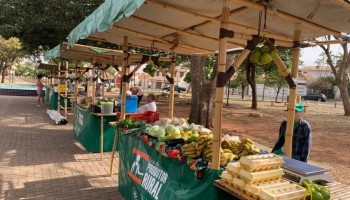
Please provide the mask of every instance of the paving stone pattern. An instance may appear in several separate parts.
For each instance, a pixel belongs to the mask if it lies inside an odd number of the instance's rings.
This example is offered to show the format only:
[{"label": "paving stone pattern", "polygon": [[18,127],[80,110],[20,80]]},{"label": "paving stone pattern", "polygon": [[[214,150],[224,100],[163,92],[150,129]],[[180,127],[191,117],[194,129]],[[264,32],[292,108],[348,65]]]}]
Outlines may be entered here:
[{"label": "paving stone pattern", "polygon": [[120,193],[118,193],[118,178],[117,173],[118,159],[116,159],[114,168],[115,174],[111,177],[109,174],[109,168],[111,153],[105,153],[104,161],[100,161],[100,153],[90,153],[85,150],[74,137],[71,124],[64,126],[56,126],[46,113],[47,106],[38,108],[36,104],[37,99],[33,97],[0,96],[0,199],[32,199],[41,200],[62,199],[77,199],[81,200],[86,199],[123,199]]}]

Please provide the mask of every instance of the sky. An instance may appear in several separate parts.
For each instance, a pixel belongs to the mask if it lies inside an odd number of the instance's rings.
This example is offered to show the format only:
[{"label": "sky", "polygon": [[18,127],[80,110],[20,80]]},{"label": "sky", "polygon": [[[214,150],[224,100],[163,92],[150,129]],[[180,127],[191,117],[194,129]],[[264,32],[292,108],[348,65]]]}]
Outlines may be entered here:
[{"label": "sky", "polygon": [[[320,53],[324,51],[318,46],[317,47],[313,47],[303,48],[302,51],[300,60],[304,61],[303,62],[303,66],[314,66],[316,65],[315,62],[319,57]],[[336,54],[338,52],[342,52],[342,49],[340,45],[331,45],[331,51]]]}]

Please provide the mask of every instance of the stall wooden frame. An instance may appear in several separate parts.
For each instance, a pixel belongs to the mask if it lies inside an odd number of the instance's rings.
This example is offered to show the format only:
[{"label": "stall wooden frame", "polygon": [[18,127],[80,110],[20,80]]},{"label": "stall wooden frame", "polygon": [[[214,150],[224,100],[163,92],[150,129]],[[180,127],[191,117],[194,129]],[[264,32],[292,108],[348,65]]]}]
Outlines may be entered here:
[{"label": "stall wooden frame", "polygon": [[[228,81],[257,44],[261,41],[262,36],[268,37],[274,40],[274,44],[283,47],[293,48],[293,62],[292,73],[289,72],[280,57],[278,55],[273,59],[281,73],[286,79],[289,85],[290,89],[288,112],[288,120],[286,134],[286,156],[291,157],[292,137],[294,119],[294,115],[296,100],[296,83],[293,78],[297,76],[298,59],[301,47],[314,46],[316,43],[305,41],[311,37],[317,37],[330,34],[341,38],[345,36],[342,33],[345,29],[326,20],[319,24],[313,22],[300,16],[296,16],[289,13],[278,8],[272,9],[264,5],[260,2],[254,2],[243,0],[225,0],[219,1],[223,3],[221,15],[214,17],[188,9],[186,9],[186,6],[194,8],[183,2],[166,2],[159,0],[146,0],[144,5],[139,5],[144,12],[138,12],[129,16],[121,23],[114,21],[110,24],[112,28],[101,31],[92,30],[88,35],[88,39],[100,41],[107,41],[113,43],[120,43],[123,38],[123,49],[133,46],[145,47],[148,41],[153,43],[158,50],[164,50],[168,52],[185,54],[198,53],[206,54],[209,53],[215,53],[218,49],[218,68],[215,103],[214,142],[214,152],[210,168],[215,169],[219,168],[220,159],[219,152],[220,146],[223,97],[223,85]],[[280,29],[281,33],[264,30],[240,23],[233,22],[228,18],[233,15],[238,16],[243,13],[252,11],[253,9],[274,17],[271,21],[277,20],[274,26],[274,30],[278,30],[276,24],[282,20],[290,25],[295,25],[294,31],[294,35],[282,33],[284,30]],[[155,18],[154,13],[146,12],[151,10],[152,6],[161,7],[179,15],[192,16],[186,19],[201,19],[202,23],[194,23],[187,28],[183,29],[184,25],[173,25],[165,24],[164,20]],[[226,53],[227,49],[235,47],[244,47],[244,49],[229,69],[225,71],[226,61]],[[219,32],[219,38],[193,31],[199,27],[208,26],[214,23],[220,23]],[[73,47],[80,38],[76,36],[81,27],[85,24],[83,23],[69,34],[68,39],[69,44]],[[334,0],[332,5],[341,11],[341,16],[347,10],[349,10],[349,6]],[[149,25],[148,31],[142,31],[132,26],[130,22],[140,23]],[[230,11],[230,5],[238,5],[243,6]],[[158,30],[169,32],[163,36],[159,36]],[[181,36],[180,42],[174,42],[174,38]],[[124,113],[124,104],[122,104],[122,119],[124,119]],[[240,29],[241,32],[237,31],[233,32],[229,28]],[[125,62],[123,65],[123,76],[125,76]],[[206,40],[206,45],[197,41]],[[172,52],[174,45],[177,45],[176,51]],[[124,90],[128,83],[123,83]],[[169,116],[172,117],[172,111],[169,111]],[[305,35],[300,31],[305,29]],[[288,30],[292,30],[291,26],[288,26]],[[125,90],[122,97],[125,98]],[[216,47],[217,43],[219,43],[219,48]],[[152,28],[157,29],[152,32]],[[170,105],[169,109],[174,109]],[[335,43],[340,43],[340,40]]]}]

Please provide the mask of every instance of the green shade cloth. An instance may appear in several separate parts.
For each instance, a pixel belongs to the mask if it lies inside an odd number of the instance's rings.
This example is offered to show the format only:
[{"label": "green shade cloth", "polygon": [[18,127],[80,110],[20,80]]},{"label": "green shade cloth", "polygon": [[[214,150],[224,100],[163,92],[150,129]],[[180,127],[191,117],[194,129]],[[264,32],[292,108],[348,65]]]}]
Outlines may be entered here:
[{"label": "green shade cloth", "polygon": [[166,158],[142,141],[140,137],[130,135],[126,135],[119,133],[118,146],[120,162],[119,163],[119,171],[118,176],[119,180],[119,184],[118,188],[120,192],[126,200],[149,200],[153,199],[158,200],[183,200],[187,199],[224,200],[234,200],[235,198],[227,193],[217,188],[213,184],[214,180],[218,179],[221,172],[220,170],[205,169],[203,172],[203,179],[197,179],[195,172],[190,169],[187,164],[183,163],[178,160]]},{"label": "green shade cloth", "polygon": [[48,60],[60,57],[60,55],[61,45],[58,45],[52,49],[45,52],[45,57],[44,55],[45,60]]},{"label": "green shade cloth", "polygon": [[[101,117],[93,115],[92,111],[88,110],[76,105],[74,108],[74,112],[73,129],[75,137],[84,147],[87,151],[91,152],[96,153],[100,152]],[[105,116],[103,121],[104,127],[104,141],[103,152],[108,152],[112,151],[115,132],[115,128],[107,124],[110,122],[116,121],[116,116],[111,116],[107,117]]]},{"label": "green shade cloth", "polygon": [[[57,92],[53,92],[51,93],[50,94],[50,108],[56,110],[58,109],[58,94]],[[64,106],[64,99],[62,96],[60,99],[60,105],[63,106]],[[70,99],[68,99],[67,104],[68,107],[71,107],[71,103]]]},{"label": "green shade cloth", "polygon": [[97,31],[99,32],[103,32],[111,28],[114,22],[120,21],[123,17],[128,17],[132,15],[137,9],[139,9],[144,2],[144,0],[107,0],[102,4],[90,15],[75,28],[72,30],[68,36],[68,42],[69,46],[73,46],[78,40],[82,39],[86,39],[88,36]]}]

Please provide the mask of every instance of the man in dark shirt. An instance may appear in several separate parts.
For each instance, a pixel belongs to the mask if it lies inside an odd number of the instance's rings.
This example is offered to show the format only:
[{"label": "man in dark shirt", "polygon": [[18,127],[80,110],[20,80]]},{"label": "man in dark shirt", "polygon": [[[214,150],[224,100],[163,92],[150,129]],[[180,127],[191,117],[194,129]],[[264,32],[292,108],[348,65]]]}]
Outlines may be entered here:
[{"label": "man in dark shirt", "polygon": [[[312,132],[310,124],[305,120],[301,118],[304,110],[304,108],[303,104],[299,103],[297,103],[295,110],[294,129],[292,142],[293,140],[292,149],[292,158],[300,161],[307,162],[308,160],[311,148],[312,138]],[[279,132],[279,137],[272,151],[272,153],[274,153],[280,155],[284,155],[284,149],[286,130],[287,122],[283,121],[280,127]]]}]

